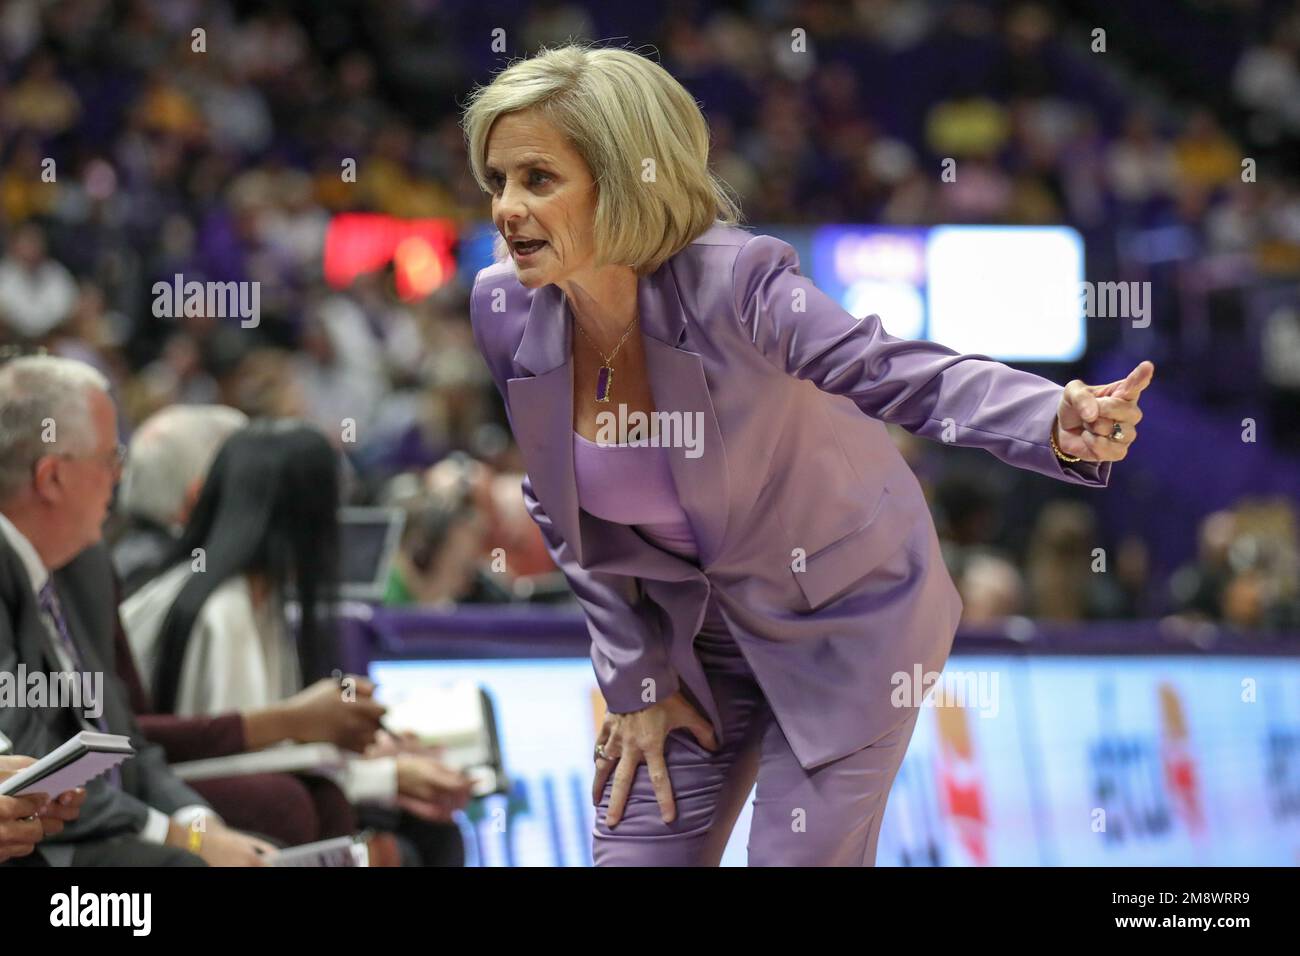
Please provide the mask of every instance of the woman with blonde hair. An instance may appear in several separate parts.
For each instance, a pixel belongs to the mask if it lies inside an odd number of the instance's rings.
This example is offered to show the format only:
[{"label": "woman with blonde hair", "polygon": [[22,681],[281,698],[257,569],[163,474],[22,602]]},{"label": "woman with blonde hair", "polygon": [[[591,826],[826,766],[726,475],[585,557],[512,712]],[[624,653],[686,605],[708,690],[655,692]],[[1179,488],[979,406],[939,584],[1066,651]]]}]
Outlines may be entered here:
[{"label": "woman with blonde hair", "polygon": [[596,864],[716,865],[745,797],[758,781],[749,846],[750,865],[872,865],[888,792],[906,750],[926,688],[901,686],[914,674],[942,670],[961,610],[920,487],[887,435],[886,421],[925,437],[985,448],[1004,462],[1067,481],[1102,487],[1134,439],[1138,397],[1154,372],[1149,361],[1108,386],[1060,385],[980,356],[892,337],[876,315],[854,318],[802,276],[790,245],[737,227],[739,212],[727,189],[708,169],[708,125],[691,95],[659,65],[631,51],[566,45],[514,63],[472,94],[463,118],[473,175],[490,197],[501,262],[480,271],[472,293],[471,322],[527,464],[524,499],[588,618],[594,668],[608,711],[595,746]]}]

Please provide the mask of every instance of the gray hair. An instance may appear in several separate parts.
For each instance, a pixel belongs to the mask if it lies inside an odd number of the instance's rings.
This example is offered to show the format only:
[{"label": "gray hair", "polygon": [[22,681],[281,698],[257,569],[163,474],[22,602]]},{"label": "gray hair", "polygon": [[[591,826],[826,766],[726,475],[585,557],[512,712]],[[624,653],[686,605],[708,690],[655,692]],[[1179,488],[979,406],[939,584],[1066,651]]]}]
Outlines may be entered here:
[{"label": "gray hair", "polygon": [[92,366],[73,359],[49,355],[19,357],[0,367],[0,502],[9,501],[31,481],[34,467],[41,457],[52,454],[85,454],[94,450],[95,442],[90,404],[91,393],[95,390],[108,394],[110,386],[106,378]]},{"label": "gray hair", "polygon": [[222,444],[234,433],[249,424],[248,416],[236,409],[220,405],[171,405],[150,416],[135,432],[130,443],[119,492],[119,505],[124,512],[169,527],[175,524],[184,506],[189,487],[196,481],[203,482]]}]

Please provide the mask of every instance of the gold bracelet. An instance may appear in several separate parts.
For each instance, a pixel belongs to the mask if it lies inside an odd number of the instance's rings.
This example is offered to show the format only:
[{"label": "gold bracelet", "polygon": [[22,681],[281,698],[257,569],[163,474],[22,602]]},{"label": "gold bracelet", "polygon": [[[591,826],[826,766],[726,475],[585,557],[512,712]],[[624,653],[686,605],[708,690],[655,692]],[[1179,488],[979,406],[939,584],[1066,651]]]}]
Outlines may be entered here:
[{"label": "gold bracelet", "polygon": [[1053,428],[1049,434],[1049,439],[1052,449],[1058,458],[1063,461],[1069,463],[1078,462],[1082,460],[1080,457],[1066,455],[1061,450],[1056,440],[1056,426],[1054,422]]},{"label": "gold bracelet", "polygon": [[187,850],[192,853],[198,855],[201,849],[203,841],[203,831],[191,824],[189,831]]}]

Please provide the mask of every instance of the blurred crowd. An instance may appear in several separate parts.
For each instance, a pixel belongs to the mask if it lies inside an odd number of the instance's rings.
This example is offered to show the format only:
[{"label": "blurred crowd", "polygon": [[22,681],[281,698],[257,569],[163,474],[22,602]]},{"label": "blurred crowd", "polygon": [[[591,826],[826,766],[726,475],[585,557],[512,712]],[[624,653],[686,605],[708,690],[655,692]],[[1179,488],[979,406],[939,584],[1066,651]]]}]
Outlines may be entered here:
[{"label": "blurred crowd", "polygon": [[[322,277],[323,241],[333,215],[350,210],[449,219],[467,231],[487,217],[487,200],[471,179],[458,120],[468,76],[483,80],[505,57],[490,47],[493,27],[505,25],[510,55],[570,37],[619,36],[653,44],[663,64],[703,102],[712,127],[715,169],[737,192],[749,222],[1072,223],[1087,236],[1177,226],[1200,253],[1243,255],[1261,275],[1300,274],[1300,185],[1275,162],[1300,140],[1300,14],[1271,17],[1272,3],[1239,4],[1263,25],[1224,38],[1240,45],[1225,84],[1237,107],[1230,128],[1209,108],[1179,108],[1124,73],[1124,31],[1111,28],[1107,54],[1092,52],[1086,25],[1063,19],[1049,5],[875,0],[712,5],[647,3],[630,12],[548,2],[494,6],[423,1],[247,4],[228,0],[7,0],[0,15],[0,343],[42,347],[96,366],[112,381],[127,432],[173,403],[222,403],[255,418],[298,418],[313,424],[349,461],[348,500],[404,508],[409,520],[388,596],[393,603],[518,600],[549,592],[554,571],[518,495],[522,467],[470,332],[464,277],[412,302],[398,296],[391,267],[333,288]],[[1201,553],[1168,581],[1150,581],[1143,542],[1133,537],[1111,557],[1111,575],[1066,568],[1097,519],[1073,498],[1047,503],[1017,551],[992,548],[977,497],[935,484],[931,494],[972,622],[1013,613],[1072,620],[1184,612],[1247,627],[1296,626],[1296,525],[1293,502],[1249,503],[1205,518]],[[261,320],[254,329],[214,316],[158,317],[151,308],[153,284],[177,274],[200,281],[260,282]],[[484,573],[497,547],[510,556],[507,575]],[[940,182],[943,159],[958,160],[957,181]],[[1259,158],[1254,182],[1242,181],[1244,156]],[[793,29],[806,29],[806,48],[792,49]],[[355,182],[340,174],[355,159]]]},{"label": "blurred crowd", "polygon": [[1185,626],[1185,633],[1213,623],[1247,634],[1300,632],[1300,535],[1294,498],[1244,498],[1230,508],[1209,513],[1198,527],[1196,552],[1164,581],[1153,580],[1148,546],[1139,534],[1121,535],[1115,548],[1102,547],[1097,515],[1086,501],[1060,499],[1046,502],[1032,520],[1022,558],[994,540],[1001,523],[997,496],[979,483],[953,478],[944,481],[934,495],[941,520],[941,539],[946,561],[964,600],[963,624],[974,627],[993,625],[1014,616],[1049,622],[1073,622],[1160,617]]}]

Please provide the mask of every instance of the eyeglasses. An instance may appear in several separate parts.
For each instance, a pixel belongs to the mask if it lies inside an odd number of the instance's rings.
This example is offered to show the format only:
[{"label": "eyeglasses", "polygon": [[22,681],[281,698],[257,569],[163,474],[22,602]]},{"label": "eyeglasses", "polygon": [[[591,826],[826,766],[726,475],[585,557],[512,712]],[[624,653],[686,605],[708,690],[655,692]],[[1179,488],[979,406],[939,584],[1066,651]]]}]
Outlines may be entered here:
[{"label": "eyeglasses", "polygon": [[119,441],[112,450],[106,453],[83,455],[68,453],[54,453],[59,457],[77,460],[91,460],[107,466],[114,471],[119,470],[125,463],[128,451],[127,446]]}]

